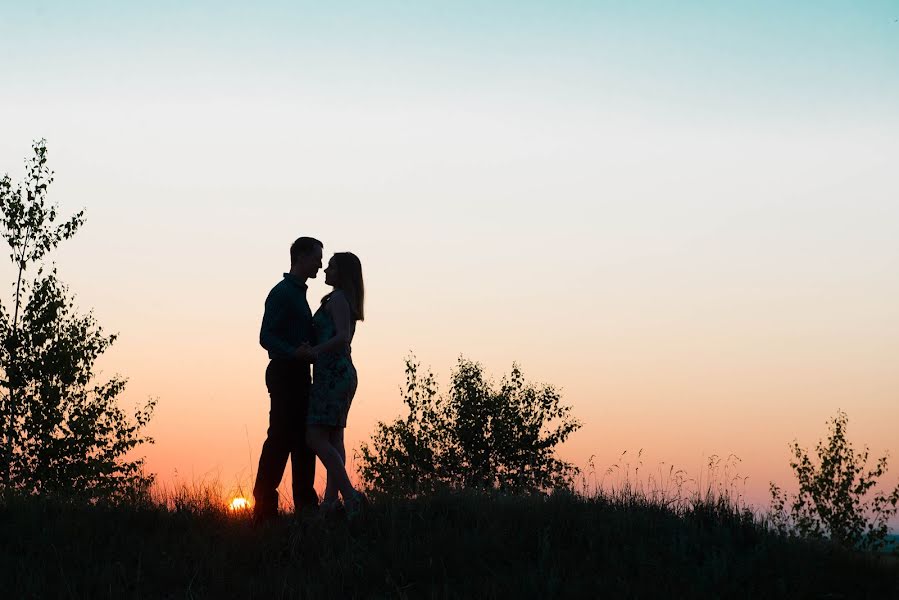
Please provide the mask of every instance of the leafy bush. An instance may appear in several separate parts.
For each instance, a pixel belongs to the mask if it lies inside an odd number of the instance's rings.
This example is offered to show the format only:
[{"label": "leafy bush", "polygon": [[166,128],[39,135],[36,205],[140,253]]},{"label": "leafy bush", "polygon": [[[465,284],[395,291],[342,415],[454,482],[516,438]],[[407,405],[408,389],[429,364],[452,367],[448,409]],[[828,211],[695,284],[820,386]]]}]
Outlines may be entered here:
[{"label": "leafy bush", "polygon": [[899,485],[889,494],[877,493],[868,499],[878,481],[887,471],[887,454],[880,458],[874,467],[866,471],[869,454],[867,446],[860,452],[856,452],[846,436],[848,416],[840,410],[829,423],[830,434],[826,443],[819,441],[816,448],[818,463],[814,464],[808,453],[795,441],[790,445],[794,458],[790,463],[799,481],[799,492],[790,498],[774,483],[770,483],[773,523],[781,533],[812,538],[827,538],[844,547],[877,550],[884,547],[888,531],[887,522],[896,513],[899,500]]},{"label": "leafy bush", "polygon": [[[0,488],[28,494],[79,495],[91,500],[109,499],[145,490],[151,479],[142,473],[142,460],[124,460],[126,454],[142,443],[152,441],[140,433],[152,415],[153,400],[130,416],[117,404],[126,382],[119,375],[101,383],[94,376],[94,363],[116,338],[104,334],[92,314],[78,314],[66,287],[57,279],[55,268],[44,271],[43,258],[63,240],[71,238],[83,223],[83,211],[56,225],[57,207],[47,203],[46,197],[53,175],[46,165],[46,147],[43,141],[36,143],[24,183],[14,186],[8,175],[0,179],[0,233],[10,246],[10,257],[17,275],[11,313],[0,302]],[[26,279],[28,269],[38,267],[33,280]]]},{"label": "leafy bush", "polygon": [[420,365],[412,358],[406,359],[406,384],[403,400],[410,414],[389,424],[379,422],[370,444],[362,444],[358,458],[362,480],[373,491],[409,496],[433,492],[441,488],[498,490],[509,492],[529,492],[570,487],[577,468],[555,457],[555,448],[582,425],[571,416],[570,407],[562,405],[560,393],[552,386],[527,383],[519,367],[514,364],[510,375],[503,378],[498,387],[486,379],[481,365],[460,357],[452,374],[449,394],[441,395],[432,372],[420,373]]}]

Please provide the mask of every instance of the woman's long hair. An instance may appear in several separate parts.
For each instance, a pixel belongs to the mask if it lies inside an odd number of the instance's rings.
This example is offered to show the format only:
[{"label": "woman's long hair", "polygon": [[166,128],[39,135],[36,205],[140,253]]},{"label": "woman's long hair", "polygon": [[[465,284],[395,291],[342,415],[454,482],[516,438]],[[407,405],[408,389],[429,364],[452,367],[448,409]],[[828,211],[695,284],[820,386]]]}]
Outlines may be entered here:
[{"label": "woman's long hair", "polygon": [[337,275],[334,287],[343,291],[347,299],[354,320],[364,321],[364,286],[362,274],[361,263],[357,256],[349,252],[341,252],[333,254],[333,259],[337,271]]}]

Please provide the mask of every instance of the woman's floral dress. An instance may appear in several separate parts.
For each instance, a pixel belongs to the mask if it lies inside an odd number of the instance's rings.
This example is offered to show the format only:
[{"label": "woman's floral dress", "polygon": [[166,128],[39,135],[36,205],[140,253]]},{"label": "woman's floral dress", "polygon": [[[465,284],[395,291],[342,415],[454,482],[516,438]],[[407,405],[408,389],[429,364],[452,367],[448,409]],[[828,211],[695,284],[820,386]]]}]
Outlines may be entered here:
[{"label": "woman's floral dress", "polygon": [[[357,385],[357,373],[351,359],[349,343],[344,348],[331,352],[321,353],[313,362],[313,380],[311,389],[307,423],[313,425],[323,425],[337,427],[346,427],[348,413]],[[325,301],[318,309],[312,318],[317,343],[322,343],[334,337],[337,332]]]}]

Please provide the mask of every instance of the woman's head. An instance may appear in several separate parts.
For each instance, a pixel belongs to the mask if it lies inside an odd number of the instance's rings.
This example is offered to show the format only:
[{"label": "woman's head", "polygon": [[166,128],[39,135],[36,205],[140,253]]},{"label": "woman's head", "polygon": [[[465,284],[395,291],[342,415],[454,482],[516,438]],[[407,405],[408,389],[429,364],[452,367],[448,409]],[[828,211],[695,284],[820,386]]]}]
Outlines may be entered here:
[{"label": "woman's head", "polygon": [[349,252],[339,252],[332,256],[325,270],[325,283],[343,291],[350,306],[354,319],[361,321],[364,320],[364,288],[361,265],[357,256]]}]

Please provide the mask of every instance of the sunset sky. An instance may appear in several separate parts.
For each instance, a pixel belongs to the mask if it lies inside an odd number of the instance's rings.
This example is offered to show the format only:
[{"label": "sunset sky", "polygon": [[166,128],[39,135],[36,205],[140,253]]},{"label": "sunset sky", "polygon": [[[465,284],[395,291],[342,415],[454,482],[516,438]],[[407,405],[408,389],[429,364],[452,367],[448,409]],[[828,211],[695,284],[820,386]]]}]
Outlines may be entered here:
[{"label": "sunset sky", "polygon": [[[226,488],[251,482],[265,433],[268,405],[263,375],[267,359],[257,340],[265,296],[288,268],[288,246],[298,235],[313,235],[325,243],[325,256],[348,249],[361,257],[367,288],[366,321],[358,327],[353,352],[361,380],[346,432],[351,447],[368,438],[377,422],[400,415],[404,357],[411,351],[445,383],[458,355],[479,361],[498,378],[517,361],[528,379],[557,385],[584,425],[560,451],[582,468],[593,454],[599,471],[643,448],[644,470],[674,464],[696,477],[711,455],[738,455],[749,499],[765,503],[769,480],[790,484],[789,441],[812,448],[839,407],[849,413],[849,439],[895,456],[888,482],[899,478],[899,6],[895,1],[735,2],[217,2],[3,2],[0,10],[0,171],[20,181],[33,139],[46,138],[56,179],[49,194],[65,215],[85,207],[87,225],[52,256],[81,306],[121,338],[102,360],[103,375],[127,375],[126,403],[159,398],[147,463],[163,483],[219,479]],[[322,275],[309,286],[311,306],[326,292]]]}]

